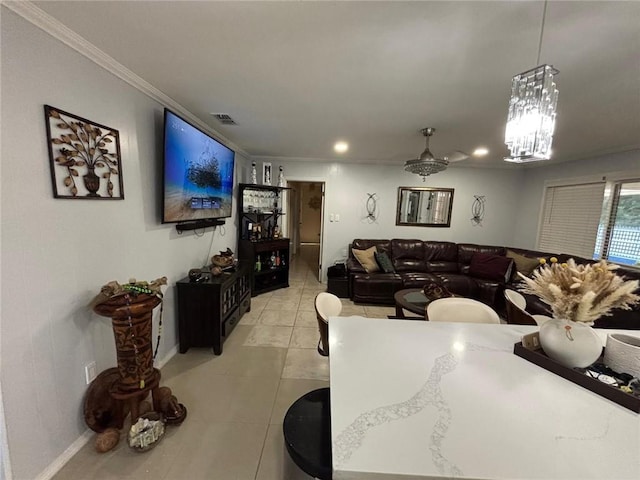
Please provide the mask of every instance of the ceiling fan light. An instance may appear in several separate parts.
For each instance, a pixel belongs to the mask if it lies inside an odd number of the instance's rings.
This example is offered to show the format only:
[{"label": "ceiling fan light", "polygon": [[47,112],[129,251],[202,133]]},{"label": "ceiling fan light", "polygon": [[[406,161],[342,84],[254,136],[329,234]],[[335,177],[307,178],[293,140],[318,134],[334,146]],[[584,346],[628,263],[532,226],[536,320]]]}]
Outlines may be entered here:
[{"label": "ceiling fan light", "polygon": [[427,161],[419,159],[407,161],[404,167],[405,171],[422,176],[424,182],[427,176],[438,173],[445,170],[449,164],[446,160],[433,158],[433,160],[427,160]]},{"label": "ceiling fan light", "polygon": [[438,173],[446,169],[449,163],[448,160],[436,158],[429,149],[429,137],[435,133],[435,128],[428,127],[421,130],[421,132],[426,138],[426,148],[417,159],[409,160],[405,162],[404,169],[405,171],[422,176],[424,181],[426,181],[426,177],[432,174]]}]

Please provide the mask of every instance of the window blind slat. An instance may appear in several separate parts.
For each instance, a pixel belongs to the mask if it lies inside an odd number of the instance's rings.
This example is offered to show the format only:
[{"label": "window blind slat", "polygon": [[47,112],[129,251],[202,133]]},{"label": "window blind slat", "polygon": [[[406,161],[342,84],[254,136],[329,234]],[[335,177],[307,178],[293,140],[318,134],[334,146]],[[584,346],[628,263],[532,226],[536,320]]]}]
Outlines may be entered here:
[{"label": "window blind slat", "polygon": [[604,195],[605,183],[596,183],[550,187],[546,188],[543,208],[542,223],[538,243],[538,250],[563,253],[589,258],[593,257],[598,228]]}]

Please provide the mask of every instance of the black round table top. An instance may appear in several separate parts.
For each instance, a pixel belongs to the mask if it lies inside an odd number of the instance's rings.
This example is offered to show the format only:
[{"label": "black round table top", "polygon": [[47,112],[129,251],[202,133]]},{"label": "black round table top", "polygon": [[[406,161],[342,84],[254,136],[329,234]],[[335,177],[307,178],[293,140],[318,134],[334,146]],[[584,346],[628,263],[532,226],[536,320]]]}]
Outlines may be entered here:
[{"label": "black round table top", "polygon": [[321,480],[331,480],[332,476],[331,428],[330,413],[330,389],[327,387],[314,390],[302,396],[291,405],[284,418],[283,429],[286,448],[294,463],[306,473]]},{"label": "black round table top", "polygon": [[411,312],[422,316],[426,316],[426,306],[431,302],[424,294],[421,288],[413,288],[411,289],[406,289],[400,290],[394,294],[394,299],[397,305]]}]

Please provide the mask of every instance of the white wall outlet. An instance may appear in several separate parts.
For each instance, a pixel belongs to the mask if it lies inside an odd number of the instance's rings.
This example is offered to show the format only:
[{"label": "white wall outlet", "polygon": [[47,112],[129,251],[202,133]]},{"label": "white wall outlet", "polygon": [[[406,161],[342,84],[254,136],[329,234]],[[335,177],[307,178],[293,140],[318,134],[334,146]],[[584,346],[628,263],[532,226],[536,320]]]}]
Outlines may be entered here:
[{"label": "white wall outlet", "polygon": [[329,216],[329,220],[330,222],[334,222],[334,215],[332,212]]},{"label": "white wall outlet", "polygon": [[86,365],[85,366],[85,378],[87,386],[89,384],[96,378],[97,374],[97,369],[96,362],[94,361]]},{"label": "white wall outlet", "polygon": [[335,221],[338,222],[340,221],[340,216],[339,214],[335,214]]}]

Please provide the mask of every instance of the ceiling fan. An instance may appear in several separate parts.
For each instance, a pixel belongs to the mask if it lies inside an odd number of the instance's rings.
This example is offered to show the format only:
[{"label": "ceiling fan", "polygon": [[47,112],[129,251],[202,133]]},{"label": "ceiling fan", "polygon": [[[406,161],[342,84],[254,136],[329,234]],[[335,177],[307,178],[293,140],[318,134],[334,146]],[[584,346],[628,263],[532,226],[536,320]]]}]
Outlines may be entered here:
[{"label": "ceiling fan", "polygon": [[425,149],[418,158],[406,161],[404,168],[408,172],[417,174],[423,177],[424,182],[427,176],[440,172],[446,169],[449,163],[461,161],[467,159],[470,155],[458,150],[452,152],[441,158],[436,158],[431,152],[429,148],[429,140],[436,130],[432,127],[427,127],[420,130],[426,139],[426,145]]}]

